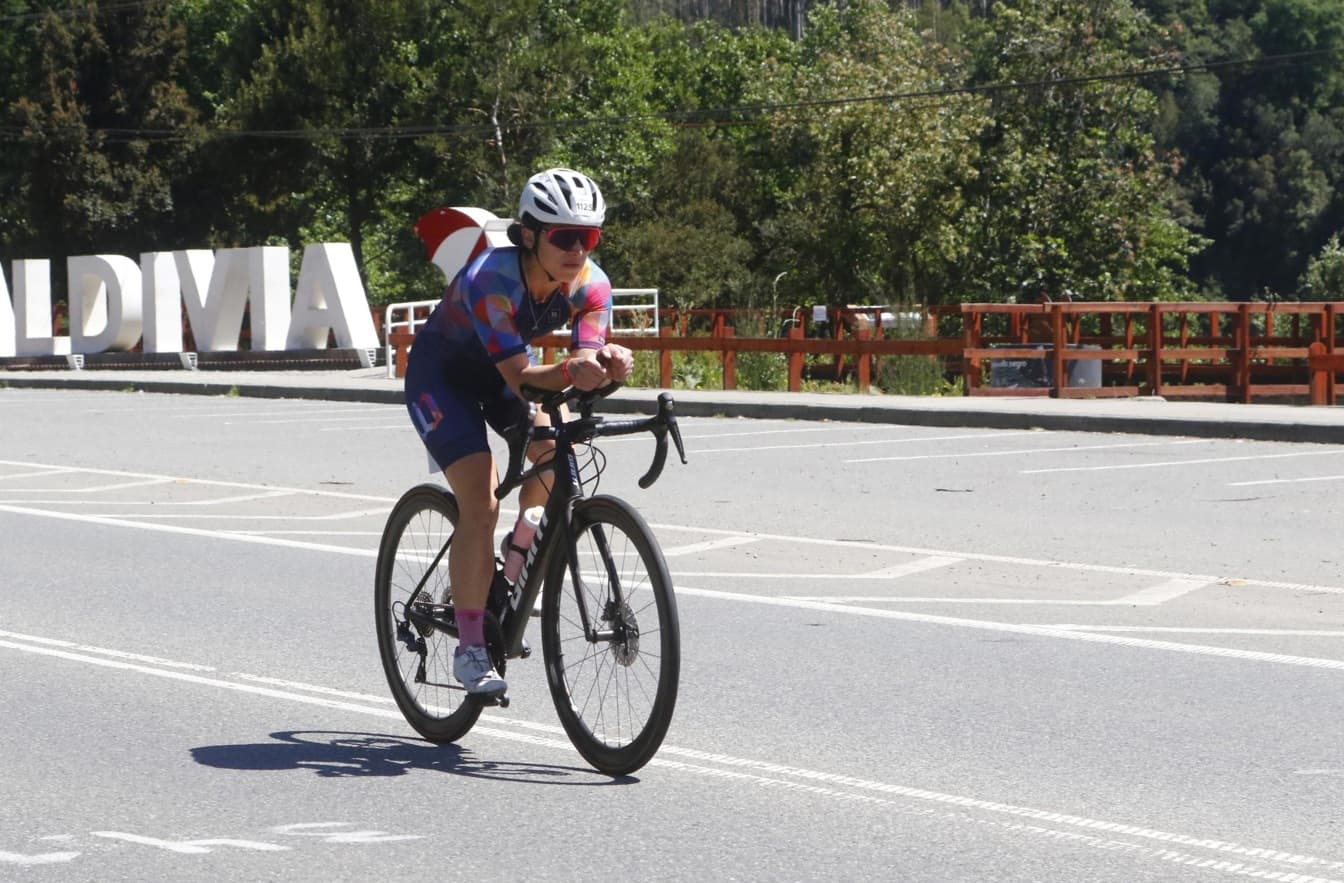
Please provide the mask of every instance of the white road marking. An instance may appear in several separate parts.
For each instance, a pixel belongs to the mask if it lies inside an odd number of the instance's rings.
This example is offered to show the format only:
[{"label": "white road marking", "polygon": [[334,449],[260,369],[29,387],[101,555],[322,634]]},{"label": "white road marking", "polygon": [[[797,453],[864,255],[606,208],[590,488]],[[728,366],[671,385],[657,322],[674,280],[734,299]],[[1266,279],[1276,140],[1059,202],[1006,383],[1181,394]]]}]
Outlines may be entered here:
[{"label": "white road marking", "polygon": [[240,672],[235,672],[232,676],[246,681],[279,687],[299,690],[346,699],[377,704],[395,704],[395,700],[389,695],[381,695],[377,696],[325,687],[287,680],[258,676]]},{"label": "white road marking", "polygon": [[951,453],[849,459],[842,461],[847,464],[940,459],[953,459],[1049,453],[1069,453],[1122,448],[1207,444],[1209,440],[1201,439],[1177,441],[1173,440],[1146,442],[1105,444],[1097,445],[1078,445],[1063,447]]},{"label": "white road marking", "polygon": [[[157,513],[106,513],[92,517],[115,520],[119,519],[136,520],[146,519],[167,520],[196,520],[219,521],[239,520],[248,521],[279,521],[292,522],[333,521],[376,516],[386,516],[387,509],[365,509],[319,515],[302,515],[296,514],[278,515],[228,514],[188,514],[155,512]],[[142,505],[155,505],[150,502]]]},{"label": "white road marking", "polygon": [[[250,494],[190,501],[181,501],[179,505],[210,506],[275,498],[294,495],[296,491],[284,490],[270,491]],[[174,501],[162,501],[167,504]]]},{"label": "white road marking", "polygon": [[1083,606],[1115,606],[1122,602],[1111,600],[1086,600],[1041,598],[1031,599],[1012,599],[971,597],[915,596],[789,595],[784,597],[792,600],[840,603],[919,603],[942,604],[995,605]]},{"label": "white road marking", "polygon": [[67,641],[0,630],[0,637],[6,637],[54,647],[102,655],[157,665],[204,671],[215,671],[213,667],[174,661],[152,656],[75,643]]},{"label": "white road marking", "polygon": [[74,488],[24,488],[14,491],[15,493],[36,494],[57,494],[98,493],[114,490],[120,490],[130,488],[173,483],[175,479],[163,477],[149,479],[102,485]]},{"label": "white road marking", "polygon": [[1159,461],[1144,463],[1115,464],[1094,466],[1060,467],[1041,469],[1019,470],[1019,474],[1040,474],[1066,472],[1104,471],[1192,465],[1249,461],[1257,461],[1298,457],[1323,456],[1338,456],[1344,453],[1344,448],[1330,450],[1304,451],[1276,454],[1261,454],[1245,456],[1194,459],[1170,461]]},{"label": "white road marking", "polygon": [[[714,433],[683,433],[683,440],[709,440],[734,437],[754,437],[766,435],[799,435],[813,433],[860,432],[890,432],[897,428],[890,425],[834,424],[821,427],[791,427],[776,429],[763,429]],[[620,439],[624,441],[638,440],[637,435]],[[993,437],[993,430],[986,430],[983,437]],[[618,439],[604,439],[603,443]]]},{"label": "white road marking", "polygon": [[79,857],[82,853],[76,852],[62,852],[34,854],[30,855],[0,851],[0,864],[9,864],[23,866],[36,866],[50,864],[67,863]]},{"label": "white road marking", "polygon": [[[684,531],[702,534],[745,535],[790,543],[872,551],[887,551],[922,556],[936,556],[959,557],[967,560],[1085,572],[1177,579],[1203,580],[1208,583],[1231,584],[1277,589],[1335,594],[1344,594],[1344,587],[1246,578],[1185,573],[1152,569],[1032,558],[963,551],[953,551],[852,540],[838,540],[759,532],[748,532],[662,523],[650,523],[654,530]],[[693,575],[751,578],[760,574],[749,572],[732,573],[712,572],[694,574],[678,571],[679,575]],[[807,574],[808,579],[863,578],[854,575],[840,576],[833,574]],[[804,575],[774,573],[765,576],[774,580]]]},{"label": "white road marking", "polygon": [[291,847],[262,842],[221,838],[177,841],[172,841],[115,831],[92,831],[92,836],[159,848],[175,853],[192,855],[207,854],[213,850],[209,847],[226,846],[256,851],[266,851],[270,852],[289,851]]},{"label": "white road marking", "polygon": [[664,548],[662,551],[665,558],[694,554],[701,552],[759,542],[755,537],[741,536],[743,537],[728,537],[675,547]]},{"label": "white road marking", "polygon": [[1213,584],[1209,581],[1194,579],[1181,579],[1177,578],[1146,588],[1128,596],[1110,602],[1117,605],[1142,606],[1159,606],[1166,602]]},{"label": "white road marking", "polygon": [[[1210,868],[1254,878],[1301,881],[1322,879],[1300,873],[1305,868],[1323,872],[1344,870],[1344,861],[1175,832],[955,794],[665,744],[649,767],[750,783],[765,788],[780,788],[844,802],[861,802],[907,812],[906,804],[929,807],[959,820],[996,824],[1018,832],[1070,840],[1106,850],[1137,849],[1143,857]],[[307,684],[300,693],[79,654],[30,644],[0,641],[0,647],[204,686],[389,719],[402,719],[399,710],[325,697],[346,692]],[[472,734],[572,752],[571,744],[558,736],[556,727],[491,716],[488,725],[473,727]],[[276,845],[234,840],[163,841],[110,831],[93,834],[196,855],[216,845],[250,849],[276,850]],[[1293,874],[1205,856],[1173,852],[1172,846],[1240,859],[1290,866]],[[1163,845],[1147,848],[1112,839],[1115,835]],[[494,724],[507,724],[515,729],[501,729]],[[548,735],[533,735],[526,730],[538,730]],[[13,854],[0,853],[0,862]]]},{"label": "white road marking", "polygon": [[695,597],[767,606],[791,607],[825,613],[834,613],[932,625],[1051,638],[1073,639],[1078,641],[1294,666],[1344,671],[1344,660],[1299,656],[1233,648],[1158,641],[1121,635],[1099,634],[1033,625],[969,619],[855,606],[827,602],[744,594],[677,585],[675,591],[679,597]]},{"label": "white road marking", "polygon": [[20,479],[69,474],[76,470],[62,468],[52,468],[38,471],[0,475],[0,480]]},{"label": "white road marking", "polygon": [[[930,437],[904,437],[859,441],[839,441],[810,444],[753,446],[749,447],[714,448],[695,448],[691,453],[699,454],[710,453],[727,453],[754,452],[768,450],[791,450],[848,447],[875,445],[902,444],[974,439],[999,438],[1009,436],[1038,434],[1033,431],[1007,431],[993,434],[985,433]],[[865,461],[844,461],[848,462],[867,462]]]},{"label": "white road marking", "polygon": [[303,542],[263,536],[242,535],[212,530],[144,521],[131,521],[120,518],[32,509],[0,504],[0,511],[26,515],[33,515],[78,522],[118,527],[132,527],[145,530],[214,539],[221,539],[324,552],[333,552],[371,558],[376,557],[376,550],[355,548]]},{"label": "white road marking", "polygon": [[[762,596],[680,586],[676,588],[678,594],[770,606],[792,607],[836,614],[871,617],[944,626],[1025,634],[1036,636],[1221,657],[1334,670],[1344,670],[1344,660],[1325,659],[1132,638],[1118,635],[1093,634],[1036,626],[984,621],[844,605],[835,603]],[[154,531],[350,555],[368,558],[376,558],[377,550],[304,542],[275,537],[242,535],[149,522],[127,522],[75,513],[60,513],[0,505],[0,511],[112,526],[131,527]]]},{"label": "white road marking", "polygon": [[966,560],[958,557],[934,556],[928,556],[920,559],[857,575],[860,579],[895,579],[909,575],[950,566]]},{"label": "white road marking", "polygon": [[[286,419],[274,419],[256,420],[250,419],[237,425],[249,426],[258,425],[278,425],[324,423],[355,423],[368,420],[373,416],[379,416],[365,411],[358,416],[348,417],[332,417],[327,414],[336,412],[325,412]],[[401,425],[405,428],[414,431],[409,419],[402,408]],[[335,427],[335,431],[340,431],[341,427]],[[394,415],[386,415],[390,418]]]},{"label": "white road marking", "polygon": [[1154,633],[1231,635],[1289,637],[1344,637],[1344,630],[1232,628],[1206,627],[1122,626],[1115,626],[1080,624],[1047,624],[1046,628],[1103,632],[1145,632]]},{"label": "white road marking", "polygon": [[151,479],[164,482],[176,482],[199,485],[248,489],[264,491],[287,491],[292,493],[324,497],[354,499],[387,503],[395,503],[397,498],[341,492],[215,480],[175,476],[168,476],[136,472],[78,467],[63,467],[58,465],[20,461],[0,460],[0,465],[27,467],[60,469],[81,473]]},{"label": "white road marking", "polygon": [[305,536],[352,536],[381,537],[382,531],[331,531],[309,530],[251,530],[233,529],[225,532],[232,534],[259,536],[284,536],[288,535]]},{"label": "white road marking", "polygon": [[1241,487],[1265,485],[1335,481],[1344,480],[1344,475],[1332,475],[1330,476],[1321,476],[1286,479],[1274,479],[1234,482],[1228,482],[1227,487]]},{"label": "white road marking", "polygon": [[205,417],[214,419],[244,417],[252,418],[261,417],[294,417],[298,412],[307,415],[323,415],[349,413],[372,415],[386,411],[398,411],[405,414],[404,407],[396,405],[378,405],[372,404],[361,407],[325,408],[315,405],[309,404],[282,411],[260,411],[256,412],[240,411],[227,411],[219,412],[184,410],[182,415],[191,418]]}]

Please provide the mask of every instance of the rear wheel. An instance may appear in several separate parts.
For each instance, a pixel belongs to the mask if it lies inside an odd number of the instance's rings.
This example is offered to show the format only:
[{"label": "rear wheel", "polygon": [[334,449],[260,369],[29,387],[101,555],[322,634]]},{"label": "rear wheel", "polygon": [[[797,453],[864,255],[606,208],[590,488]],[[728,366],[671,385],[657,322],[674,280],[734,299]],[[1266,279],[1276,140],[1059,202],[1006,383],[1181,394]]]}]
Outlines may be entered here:
[{"label": "rear wheel", "polygon": [[670,576],[655,538],[640,515],[624,501],[609,497],[596,497],[576,503],[573,522],[577,560],[571,569],[568,550],[560,549],[551,560],[544,591],[541,627],[546,670],[553,701],[562,724],[579,753],[600,771],[616,775],[632,773],[651,760],[668,730],[676,701],[679,673],[679,625]]},{"label": "rear wheel", "polygon": [[482,705],[469,699],[453,675],[453,653],[456,643],[447,552],[459,513],[454,496],[439,486],[426,484],[409,490],[397,503],[387,521],[380,545],[375,578],[375,617],[381,661],[394,699],[408,722],[423,737],[434,742],[453,742],[467,733],[479,717]]}]

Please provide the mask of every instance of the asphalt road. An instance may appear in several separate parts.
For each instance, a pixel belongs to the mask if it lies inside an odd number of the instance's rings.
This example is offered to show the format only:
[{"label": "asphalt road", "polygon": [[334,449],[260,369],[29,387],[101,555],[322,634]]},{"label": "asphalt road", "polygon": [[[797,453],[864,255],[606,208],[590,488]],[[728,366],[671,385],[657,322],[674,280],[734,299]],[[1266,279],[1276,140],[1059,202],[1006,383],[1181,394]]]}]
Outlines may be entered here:
[{"label": "asphalt road", "polygon": [[683,671],[678,713],[659,756],[635,776],[614,780],[589,770],[558,728],[538,656],[510,667],[511,708],[490,711],[458,746],[420,742],[389,700],[372,629],[372,562],[384,518],[401,491],[432,476],[400,406],[0,388],[0,880],[352,879],[443,878],[806,880],[1344,880],[1344,747],[1344,594],[1339,535],[1344,447],[1186,438],[699,418],[682,421],[692,463],[673,464],[650,492],[635,487],[653,447],[647,439],[611,440],[600,490],[630,498],[655,527],[672,567],[682,617]]}]

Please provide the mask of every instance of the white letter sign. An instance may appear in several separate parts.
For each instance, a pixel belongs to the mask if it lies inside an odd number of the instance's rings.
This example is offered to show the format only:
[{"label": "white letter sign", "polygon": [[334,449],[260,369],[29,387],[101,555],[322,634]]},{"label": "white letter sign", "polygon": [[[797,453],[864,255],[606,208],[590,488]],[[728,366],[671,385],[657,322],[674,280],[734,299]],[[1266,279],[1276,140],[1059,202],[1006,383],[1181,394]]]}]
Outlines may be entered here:
[{"label": "white letter sign", "polygon": [[140,339],[142,332],[141,270],[130,258],[118,255],[68,257],[69,303],[71,348],[74,353],[91,354],[107,351],[130,351]]},{"label": "white letter sign", "polygon": [[16,355],[24,356],[70,355],[70,341],[68,337],[56,337],[53,332],[50,278],[50,261],[45,258],[13,261],[14,308],[16,328]]},{"label": "white letter sign", "polygon": [[326,349],[329,331],[334,331],[338,346],[353,348],[375,348],[379,346],[364,290],[350,246],[344,243],[327,243],[305,247],[288,338],[289,349],[313,348]]}]

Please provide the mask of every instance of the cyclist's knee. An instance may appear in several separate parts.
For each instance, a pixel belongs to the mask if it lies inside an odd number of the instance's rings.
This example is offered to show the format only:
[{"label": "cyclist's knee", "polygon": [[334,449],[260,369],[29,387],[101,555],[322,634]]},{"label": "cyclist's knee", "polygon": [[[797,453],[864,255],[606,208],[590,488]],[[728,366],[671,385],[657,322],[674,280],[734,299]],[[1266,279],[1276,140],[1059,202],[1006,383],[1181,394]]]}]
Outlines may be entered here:
[{"label": "cyclist's knee", "polygon": [[493,457],[489,453],[468,455],[451,464],[445,471],[445,475],[456,498],[461,521],[476,525],[489,525],[492,530],[499,513],[499,501],[494,497],[495,482]]},{"label": "cyclist's knee", "polygon": [[492,530],[498,519],[500,508],[499,502],[491,492],[483,494],[457,495],[457,502],[461,521],[469,521],[474,524],[489,524]]}]

